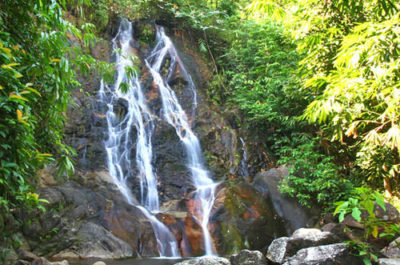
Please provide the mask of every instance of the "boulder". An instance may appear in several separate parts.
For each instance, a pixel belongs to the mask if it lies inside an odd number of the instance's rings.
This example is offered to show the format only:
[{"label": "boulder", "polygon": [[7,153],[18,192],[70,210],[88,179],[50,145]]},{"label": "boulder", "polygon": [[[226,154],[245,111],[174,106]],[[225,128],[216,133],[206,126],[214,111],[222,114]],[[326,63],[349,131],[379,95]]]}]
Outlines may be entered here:
[{"label": "boulder", "polygon": [[229,265],[231,264],[229,260],[225,258],[219,257],[199,257],[201,258],[197,258],[183,261],[175,264],[176,265]]},{"label": "boulder", "polygon": [[273,168],[264,172],[259,173],[255,176],[252,184],[257,190],[270,198],[275,209],[275,210],[279,216],[287,221],[287,226],[288,234],[299,228],[304,227],[313,227],[318,220],[319,212],[316,208],[310,210],[304,207],[296,200],[287,196],[287,195],[281,193],[278,188],[282,179],[289,174],[287,167],[283,165],[277,168]]},{"label": "boulder", "polygon": [[247,248],[260,250],[264,249],[277,237],[286,235],[285,222],[275,212],[270,200],[258,192],[252,185],[239,181],[231,185],[223,187],[217,192],[215,203],[211,214],[210,223],[216,223],[216,228],[211,230],[211,234],[214,240],[218,253],[224,253],[231,254],[236,253],[241,249]]},{"label": "boulder", "polygon": [[267,260],[263,254],[259,251],[242,250],[239,254],[233,255],[230,257],[230,261],[232,265],[265,265],[267,264]]},{"label": "boulder", "polygon": [[133,251],[130,245],[118,238],[108,231],[103,227],[94,223],[88,222],[82,226],[81,230],[79,234],[83,237],[82,241],[82,245],[80,247],[80,257],[86,258],[95,257],[109,259],[113,259],[120,258],[129,257],[133,256]]},{"label": "boulder", "polygon": [[385,210],[380,207],[376,204],[375,203],[374,211],[376,218],[391,222],[400,222],[400,214],[399,212],[394,206],[389,203],[385,203]]},{"label": "boulder", "polygon": [[353,256],[349,254],[349,250],[342,242],[337,244],[333,244],[302,249],[293,256],[286,260],[283,264],[286,265],[330,265],[341,264],[362,265],[363,261],[358,257]]},{"label": "boulder", "polygon": [[39,258],[38,256],[31,252],[24,250],[20,249],[20,251],[19,249],[17,253],[19,258],[19,259],[24,260],[31,262]]},{"label": "boulder", "polygon": [[267,258],[272,261],[278,263],[282,263],[286,258],[290,257],[295,254],[299,250],[305,248],[324,245],[340,242],[340,239],[332,233],[328,232],[323,232],[319,229],[301,228],[296,230],[291,237],[284,237],[274,240],[268,249]]},{"label": "boulder", "polygon": [[399,249],[400,243],[400,237],[398,238],[390,243],[390,244],[383,249],[382,248],[382,252],[386,257],[391,258],[400,258],[400,247]]},{"label": "boulder", "polygon": [[290,238],[291,238],[290,242],[298,242],[302,247],[302,248],[310,246],[316,246],[334,243],[338,242],[340,240],[333,233],[329,232],[324,232],[318,229],[312,228],[301,228],[297,230],[296,230]]},{"label": "boulder", "polygon": [[400,265],[400,259],[392,259],[382,258],[378,260],[378,265]]},{"label": "boulder", "polygon": [[38,258],[33,261],[32,261],[31,265],[51,265],[51,264],[46,258],[42,257],[41,257],[39,258]]},{"label": "boulder", "polygon": [[290,253],[294,252],[290,250],[289,247],[288,243],[290,239],[289,237],[279,237],[281,238],[276,239],[272,242],[268,248],[267,257],[270,261],[277,263],[281,263],[283,262],[285,258],[289,256],[289,252]]},{"label": "boulder", "polygon": [[344,241],[349,239],[349,235],[348,235],[346,230],[347,230],[345,225],[340,223],[335,223],[331,222],[326,224],[322,227],[321,226],[321,231],[326,232],[330,232],[334,234],[342,240]]}]

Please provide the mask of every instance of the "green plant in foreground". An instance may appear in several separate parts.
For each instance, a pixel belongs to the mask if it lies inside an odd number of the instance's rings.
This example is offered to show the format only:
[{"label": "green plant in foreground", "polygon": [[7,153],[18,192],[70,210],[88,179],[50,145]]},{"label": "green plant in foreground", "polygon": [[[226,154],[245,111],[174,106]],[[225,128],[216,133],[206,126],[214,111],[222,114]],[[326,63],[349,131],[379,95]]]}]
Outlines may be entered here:
[{"label": "green plant in foreground", "polygon": [[339,221],[342,222],[347,215],[350,215],[364,227],[364,236],[363,241],[359,240],[352,240],[347,242],[347,244],[355,253],[363,258],[365,264],[371,264],[371,261],[377,261],[378,259],[376,254],[371,246],[367,242],[370,237],[377,238],[379,237],[391,240],[398,236],[400,231],[398,224],[394,224],[376,217],[374,210],[377,206],[386,211],[384,196],[378,192],[366,187],[359,187],[354,190],[349,198],[345,201],[335,202],[336,208],[333,215],[339,215]]}]

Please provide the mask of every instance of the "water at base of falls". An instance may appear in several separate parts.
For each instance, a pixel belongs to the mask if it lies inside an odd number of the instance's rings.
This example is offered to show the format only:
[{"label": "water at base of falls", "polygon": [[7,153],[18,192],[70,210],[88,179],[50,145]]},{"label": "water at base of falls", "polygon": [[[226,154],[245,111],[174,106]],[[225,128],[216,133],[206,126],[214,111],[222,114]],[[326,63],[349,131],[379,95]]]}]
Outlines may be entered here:
[{"label": "water at base of falls", "polygon": [[[114,182],[129,203],[141,210],[144,215],[150,220],[156,238],[160,256],[179,257],[179,251],[176,240],[168,228],[152,214],[160,211],[159,198],[157,188],[157,179],[152,166],[152,136],[155,125],[155,117],[147,105],[145,96],[141,87],[139,76],[130,74],[129,68],[133,66],[131,57],[135,55],[130,43],[133,39],[132,23],[123,18],[119,27],[117,35],[112,41],[114,50],[119,50],[116,55],[117,75],[115,83],[111,86],[102,82],[99,92],[100,99],[107,107],[106,117],[107,121],[108,138],[105,142],[107,157],[108,168]],[[197,107],[197,97],[194,84],[190,76],[186,71],[171,41],[166,35],[162,27],[157,26],[157,35],[156,44],[151,54],[145,61],[155,83],[159,89],[162,106],[162,119],[172,125],[186,150],[187,166],[191,173],[193,183],[196,189],[195,199],[200,202],[193,214],[202,228],[206,255],[216,255],[208,228],[208,222],[215,197],[214,195],[216,186],[204,165],[200,144],[198,139],[192,130],[187,116],[174,92],[168,84],[169,79],[175,66],[179,64],[180,72],[188,82],[188,88],[192,90],[193,98],[191,114],[194,115]],[[127,180],[139,177],[141,192],[141,204],[137,202],[130,190]],[[171,60],[166,79],[161,76],[160,71],[167,57]],[[132,173],[133,166],[131,158],[134,148],[137,175]],[[122,103],[126,109],[125,113],[118,115],[117,105]],[[129,88],[121,92],[120,86],[125,82]],[[136,138],[132,136],[136,131]],[[135,138],[136,142],[131,141]]]}]

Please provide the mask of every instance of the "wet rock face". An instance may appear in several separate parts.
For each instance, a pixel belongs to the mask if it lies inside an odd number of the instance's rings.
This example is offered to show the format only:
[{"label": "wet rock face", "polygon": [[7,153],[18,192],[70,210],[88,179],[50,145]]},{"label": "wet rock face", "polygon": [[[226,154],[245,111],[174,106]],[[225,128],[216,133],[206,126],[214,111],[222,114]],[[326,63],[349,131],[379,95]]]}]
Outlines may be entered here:
[{"label": "wet rock face", "polygon": [[[72,101],[68,108],[67,114],[68,120],[65,126],[65,142],[76,150],[78,154],[76,167],[87,170],[98,170],[105,169],[106,163],[106,159],[104,147],[102,143],[105,138],[104,129],[106,125],[105,109],[96,104],[97,98],[97,94],[101,80],[99,74],[92,73],[88,76],[79,76],[78,80],[82,85],[82,89],[76,89],[72,91]],[[95,44],[91,51],[91,55],[96,58],[107,62],[111,62],[111,46],[109,42],[105,40],[101,40]]]},{"label": "wet rock face", "polygon": [[81,175],[61,186],[47,187],[39,190],[40,197],[49,201],[46,213],[35,212],[28,214],[23,211],[19,214],[26,224],[23,231],[23,235],[29,244],[31,250],[40,255],[49,255],[58,258],[86,258],[90,257],[113,258],[122,258],[140,255],[153,256],[157,255],[156,243],[151,225],[138,209],[128,204],[111,181],[111,177],[105,172]]},{"label": "wet rock face", "polygon": [[159,192],[160,193],[162,202],[184,198],[184,194],[194,190],[191,179],[191,174],[189,170],[186,166],[186,152],[178,137],[174,128],[166,122],[161,120],[157,122],[153,135],[153,145],[154,163],[157,175],[160,181]]},{"label": "wet rock face", "polygon": [[[165,29],[175,45],[179,56],[185,69],[172,62],[178,58],[168,58],[164,61],[161,72],[168,77],[168,83],[175,92],[189,119],[189,122],[201,143],[206,164],[215,179],[222,180],[231,175],[237,175],[241,153],[238,137],[235,131],[220,112],[207,101],[206,91],[211,75],[207,65],[196,50],[197,43],[189,34],[172,29]],[[140,69],[140,82],[150,108],[154,115],[155,127],[152,139],[153,145],[153,166],[159,180],[159,188],[162,202],[180,198],[185,192],[189,193],[193,190],[190,175],[186,166],[185,151],[173,127],[162,120],[162,106],[158,89],[153,82],[152,77],[145,65],[145,59],[149,56],[155,42],[155,23],[150,21],[140,21],[134,23],[134,35],[131,43],[132,53],[137,54],[137,62]],[[66,142],[77,150],[78,154],[76,167],[84,171],[103,170],[107,169],[106,153],[104,147],[104,142],[107,138],[106,107],[99,104],[98,91],[100,84],[100,77],[94,74],[88,77],[81,77],[82,89],[73,91],[73,104],[69,107],[68,114],[69,120],[66,126]],[[103,41],[96,44],[92,50],[92,55],[100,60],[113,61],[111,42]],[[126,102],[120,101],[113,106],[118,117],[123,118],[126,113]],[[115,18],[108,28],[111,38],[116,34],[119,24],[119,19]],[[130,183],[134,193],[138,199],[140,193],[137,180],[131,179]],[[132,136],[130,140],[134,144],[136,140],[135,130],[132,130]],[[135,168],[130,170],[134,179],[135,173]],[[133,168],[136,158],[132,157]],[[193,89],[198,93],[194,98]],[[194,104],[195,98],[197,102],[197,110]],[[133,145],[132,151],[134,155],[135,150]],[[191,87],[192,81],[195,87]]]}]

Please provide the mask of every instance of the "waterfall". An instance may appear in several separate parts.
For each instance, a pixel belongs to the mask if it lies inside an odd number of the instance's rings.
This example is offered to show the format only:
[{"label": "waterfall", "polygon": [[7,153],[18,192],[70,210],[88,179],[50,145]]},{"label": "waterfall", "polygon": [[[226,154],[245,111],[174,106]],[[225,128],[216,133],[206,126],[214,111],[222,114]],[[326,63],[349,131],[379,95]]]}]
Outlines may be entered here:
[{"label": "waterfall", "polygon": [[[165,225],[156,218],[153,214],[159,211],[159,201],[157,189],[157,179],[155,175],[151,164],[152,154],[152,148],[151,139],[154,127],[154,118],[146,104],[145,97],[142,91],[138,75],[129,69],[133,67],[132,58],[134,54],[130,44],[133,34],[132,23],[123,18],[119,27],[117,35],[112,40],[114,51],[121,50],[116,53],[117,77],[113,86],[109,86],[102,81],[100,87],[99,94],[101,102],[105,103],[107,107],[106,117],[107,121],[108,137],[105,142],[105,146],[107,157],[108,168],[114,182],[120,191],[129,203],[142,211],[145,216],[149,219],[153,228],[156,238],[160,256],[168,256],[179,257],[179,252],[175,238]],[[140,178],[141,194],[141,205],[138,204],[131,193],[127,183],[128,179],[136,177]],[[132,171],[133,165],[131,164],[134,146],[136,147],[135,158],[138,175],[134,176]],[[132,134],[135,133],[134,127],[136,131],[136,143],[132,143]],[[129,88],[121,90],[121,83],[127,83]],[[123,108],[119,110],[121,103]]]},{"label": "waterfall", "polygon": [[[196,199],[200,200],[200,204],[196,210],[196,216],[202,228],[204,238],[206,255],[214,255],[211,237],[208,228],[208,223],[210,214],[215,198],[214,194],[216,185],[211,178],[208,171],[204,167],[200,144],[198,139],[192,130],[185,112],[179,102],[175,93],[168,84],[169,79],[176,64],[180,67],[181,74],[185,76],[193,93],[193,111],[197,106],[195,86],[190,76],[185,69],[172,42],[166,35],[163,28],[158,26],[157,29],[157,43],[151,54],[146,60],[146,64],[152,75],[155,83],[159,88],[162,104],[163,118],[171,125],[175,128],[176,132],[180,139],[186,150],[188,160],[187,165],[191,172],[193,184],[196,188]],[[171,61],[167,77],[164,79],[160,73],[161,68],[167,57],[168,55]]]},{"label": "waterfall", "polygon": [[[112,41],[114,51],[116,51],[116,66],[117,76],[113,85],[109,85],[102,81],[99,92],[100,101],[106,105],[106,114],[108,137],[104,143],[106,151],[108,168],[115,184],[126,199],[128,203],[140,209],[150,221],[156,238],[160,256],[168,256],[179,257],[179,252],[176,240],[173,235],[164,224],[153,215],[160,211],[159,198],[157,188],[157,178],[151,163],[152,159],[152,139],[156,118],[147,105],[145,96],[142,90],[139,77],[133,69],[134,65],[131,59],[135,56],[134,49],[130,46],[134,41],[132,23],[123,18],[119,27],[118,32]],[[145,61],[146,65],[149,69],[155,83],[158,87],[162,104],[162,118],[174,127],[187,153],[187,166],[191,173],[193,183],[196,189],[195,198],[199,203],[193,214],[201,226],[204,238],[206,255],[215,255],[208,227],[210,213],[215,199],[214,195],[216,185],[211,178],[204,164],[199,140],[192,130],[187,116],[174,92],[167,82],[172,78],[175,67],[179,66],[180,72],[188,83],[188,88],[192,93],[192,101],[191,116],[194,117],[197,107],[197,98],[196,89],[191,77],[186,70],[179,57],[176,50],[171,41],[166,35],[163,28],[157,26],[157,43],[151,54]],[[138,177],[140,182],[141,202],[137,202],[130,190],[128,181]],[[167,57],[171,59],[166,79],[161,76],[160,71]]]},{"label": "waterfall", "polygon": [[248,155],[246,149],[246,145],[242,137],[238,138],[240,139],[242,146],[242,152],[243,150],[242,158],[239,164],[239,175],[246,178],[249,178],[248,164],[247,163]]}]

